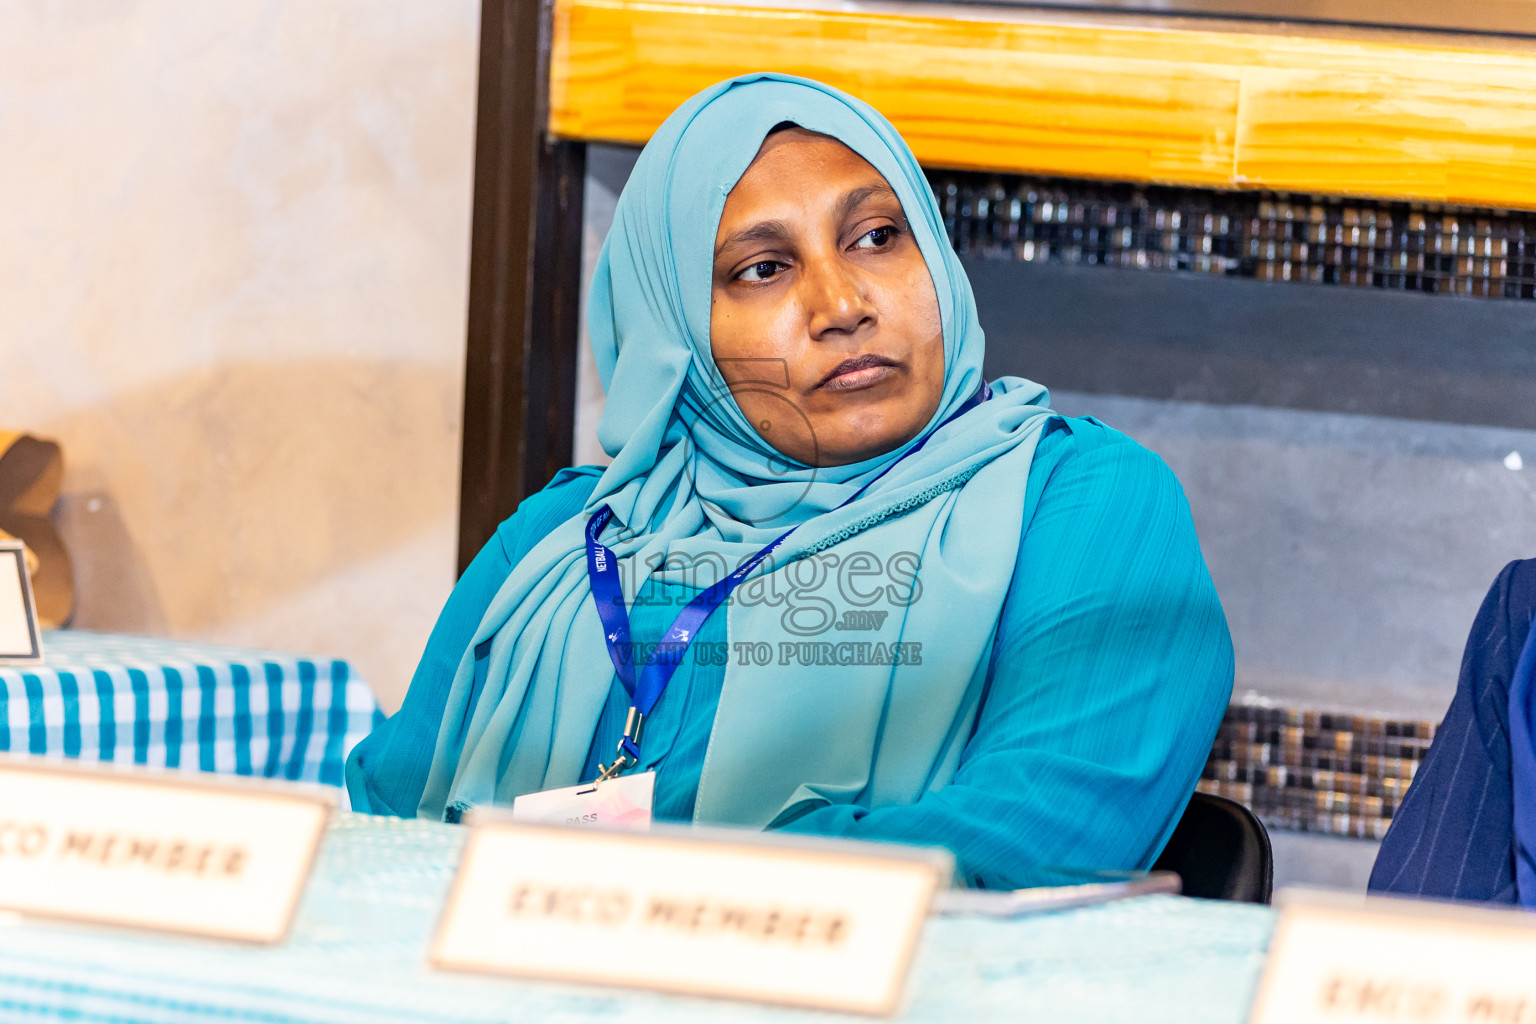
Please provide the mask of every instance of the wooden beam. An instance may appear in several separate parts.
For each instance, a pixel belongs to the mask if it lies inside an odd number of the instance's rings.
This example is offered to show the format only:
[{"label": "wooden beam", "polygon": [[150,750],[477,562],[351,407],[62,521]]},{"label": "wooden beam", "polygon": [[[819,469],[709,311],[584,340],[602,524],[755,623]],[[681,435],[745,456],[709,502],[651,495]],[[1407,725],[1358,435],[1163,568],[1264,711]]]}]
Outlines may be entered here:
[{"label": "wooden beam", "polygon": [[522,499],[537,490],[572,460],[585,151],[583,143],[551,139],[546,131],[551,0],[484,0],[482,8],[461,479],[458,565],[460,573]]},{"label": "wooden beam", "polygon": [[548,120],[552,133],[575,139],[641,144],[676,105],[710,83],[750,70],[777,70],[825,80],[869,101],[894,121],[922,163],[932,166],[1229,188],[1252,188],[1536,209],[1536,48],[1518,40],[1482,45],[1461,36],[1282,28],[1260,24],[1057,15],[1003,7],[832,4],[777,7],[636,0],[556,0]]}]

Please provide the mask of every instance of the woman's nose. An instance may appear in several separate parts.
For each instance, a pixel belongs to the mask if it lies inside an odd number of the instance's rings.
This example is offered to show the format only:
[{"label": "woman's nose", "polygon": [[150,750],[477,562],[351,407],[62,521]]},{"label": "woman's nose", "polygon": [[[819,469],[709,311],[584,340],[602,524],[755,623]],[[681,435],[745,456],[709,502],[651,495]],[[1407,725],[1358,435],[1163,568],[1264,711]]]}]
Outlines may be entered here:
[{"label": "woman's nose", "polygon": [[876,318],[867,283],[855,268],[840,260],[821,260],[808,267],[802,279],[807,290],[805,301],[809,316],[808,330],[813,340],[856,334],[861,329],[873,325]]}]

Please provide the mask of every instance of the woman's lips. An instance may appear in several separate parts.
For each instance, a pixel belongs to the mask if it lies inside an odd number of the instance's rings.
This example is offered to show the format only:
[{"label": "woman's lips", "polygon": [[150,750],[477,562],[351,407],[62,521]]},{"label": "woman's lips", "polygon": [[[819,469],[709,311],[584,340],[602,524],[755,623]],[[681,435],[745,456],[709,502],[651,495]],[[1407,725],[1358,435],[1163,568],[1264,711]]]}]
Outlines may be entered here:
[{"label": "woman's lips", "polygon": [[886,357],[873,354],[867,354],[841,362],[831,370],[818,386],[828,390],[843,392],[864,389],[875,385],[896,373],[896,362]]}]

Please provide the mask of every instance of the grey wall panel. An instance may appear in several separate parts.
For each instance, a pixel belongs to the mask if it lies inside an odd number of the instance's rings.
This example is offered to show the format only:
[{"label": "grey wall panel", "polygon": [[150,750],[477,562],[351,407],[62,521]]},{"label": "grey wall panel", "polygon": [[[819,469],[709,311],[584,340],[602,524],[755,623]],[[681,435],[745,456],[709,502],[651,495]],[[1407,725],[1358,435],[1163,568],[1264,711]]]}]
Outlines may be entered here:
[{"label": "grey wall panel", "polygon": [[975,258],[965,259],[988,338],[988,374],[1018,373],[1066,389],[1195,402],[1255,405],[1536,429],[1536,303],[1407,294],[1379,290]]},{"label": "grey wall panel", "polygon": [[[1093,414],[1159,453],[1179,477],[1189,498],[1203,550],[1232,628],[1238,663],[1238,686],[1299,706],[1334,707],[1440,719],[1454,687],[1463,644],[1478,604],[1499,569],[1511,559],[1536,555],[1536,432],[1377,417],[1099,395],[1053,390],[1053,406],[1070,415]],[[1511,452],[1533,467],[1512,470]]]}]

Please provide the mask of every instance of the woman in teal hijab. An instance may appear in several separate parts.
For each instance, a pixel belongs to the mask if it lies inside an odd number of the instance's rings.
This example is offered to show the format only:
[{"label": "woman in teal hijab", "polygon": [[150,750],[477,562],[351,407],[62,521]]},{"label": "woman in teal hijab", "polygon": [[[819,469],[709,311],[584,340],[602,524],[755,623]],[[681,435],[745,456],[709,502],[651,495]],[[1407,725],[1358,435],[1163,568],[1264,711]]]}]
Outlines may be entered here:
[{"label": "woman in teal hijab", "polygon": [[[630,704],[620,670],[678,652],[676,673],[647,720],[635,770],[656,770],[655,814],[661,819],[948,845],[972,885],[1019,887],[1048,866],[1139,868],[1156,858],[1196,781],[1232,687],[1231,642],[1177,482],[1157,457],[1100,424],[1052,414],[1044,388],[1014,377],[983,384],[983,337],[971,292],[920,167],[890,123],[862,102],[813,81],[760,73],[717,84],[679,107],[644,148],[621,198],[592,283],[588,321],[607,401],[598,434],[612,464],[565,471],[506,522],[460,581],[433,633],[402,709],[353,751],[346,778],[355,809],[454,820],[467,808],[591,781],[614,753]],[[627,641],[600,615],[589,573],[588,526],[617,563],[631,630]],[[687,601],[777,542],[720,609],[654,652]]]}]

